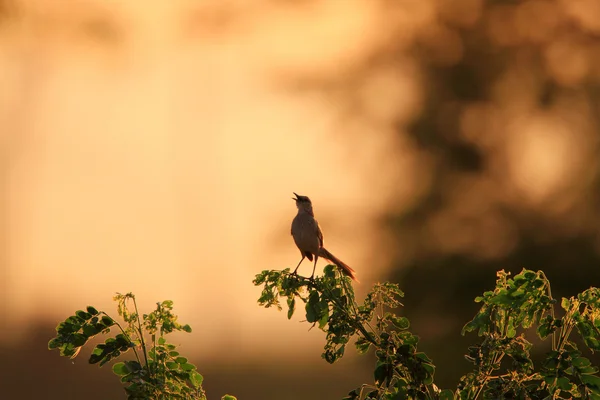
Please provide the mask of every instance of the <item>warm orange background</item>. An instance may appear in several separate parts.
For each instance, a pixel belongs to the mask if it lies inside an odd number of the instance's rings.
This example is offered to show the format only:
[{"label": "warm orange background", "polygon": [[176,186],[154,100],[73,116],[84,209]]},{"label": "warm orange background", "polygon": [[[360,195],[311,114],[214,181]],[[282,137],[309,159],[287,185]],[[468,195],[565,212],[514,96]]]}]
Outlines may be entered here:
[{"label": "warm orange background", "polygon": [[[324,335],[277,312],[256,306],[259,291],[250,281],[262,269],[294,267],[300,258],[288,232],[295,212],[291,191],[311,196],[329,249],[359,272],[358,295],[363,296],[374,281],[388,279],[389,271],[410,270],[421,261],[461,255],[485,265],[545,268],[525,256],[511,257],[529,243],[553,243],[585,238],[591,266],[600,250],[598,165],[600,58],[600,4],[595,0],[532,0],[509,3],[479,0],[400,0],[212,1],[0,0],[0,316],[0,353],[7,362],[0,373],[0,386],[14,398],[125,398],[107,367],[98,372],[85,364],[86,349],[74,364],[44,349],[55,324],[89,303],[112,313],[112,293],[133,291],[145,312],[158,300],[172,299],[182,322],[191,324],[195,332],[175,338],[198,364],[211,399],[228,392],[250,399],[337,398],[370,379],[370,360],[359,359],[350,349],[345,360],[331,367],[319,359]],[[421,337],[435,339],[439,326],[423,317]],[[488,271],[486,283],[476,293],[492,285],[493,271]],[[310,274],[308,261],[300,272]]]}]

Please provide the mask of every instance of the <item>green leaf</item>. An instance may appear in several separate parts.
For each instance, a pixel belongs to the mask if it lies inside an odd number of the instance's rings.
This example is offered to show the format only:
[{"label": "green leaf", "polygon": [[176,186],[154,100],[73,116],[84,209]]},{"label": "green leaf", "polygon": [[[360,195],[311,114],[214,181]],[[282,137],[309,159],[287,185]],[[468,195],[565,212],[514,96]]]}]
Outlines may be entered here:
[{"label": "green leaf", "polygon": [[308,302],[305,307],[306,313],[307,322],[312,323],[317,322],[320,316],[319,311],[319,293],[315,290],[310,293]]},{"label": "green leaf", "polygon": [[82,346],[86,343],[88,338],[85,335],[76,333],[72,335],[71,336],[69,342],[73,344],[73,346],[77,347],[81,347]]},{"label": "green leaf", "polygon": [[569,390],[572,388],[572,385],[568,378],[563,376],[564,377],[559,377],[557,380],[557,386],[562,390],[568,391]]},{"label": "green leaf", "polygon": [[454,398],[454,394],[451,390],[447,389],[443,390],[439,393],[439,400],[453,400]]},{"label": "green leaf", "polygon": [[96,326],[92,325],[84,325],[82,328],[83,334],[87,336],[88,338],[94,336],[102,331],[102,329],[98,330]]},{"label": "green leaf", "polygon": [[188,333],[191,333],[192,331],[192,329],[190,325],[187,324],[182,326],[182,330]]},{"label": "green leaf", "polygon": [[181,365],[181,369],[185,371],[191,371],[196,369],[195,365],[194,365],[190,363],[186,363]]},{"label": "green leaf", "polygon": [[556,378],[553,376],[544,376],[544,381],[547,385],[551,386],[555,384]]},{"label": "green leaf", "polygon": [[331,279],[335,278],[335,273],[337,270],[337,269],[334,265],[330,264],[329,264],[324,268],[324,276]]},{"label": "green leaf", "polygon": [[569,310],[571,305],[571,303],[569,299],[563,297],[561,301],[561,307],[565,310]]},{"label": "green leaf", "polygon": [[86,310],[87,310],[87,312],[94,316],[98,314],[99,314],[98,310],[95,308],[91,306],[88,306]]},{"label": "green leaf", "polygon": [[581,375],[580,378],[581,380],[589,389],[598,394],[600,394],[600,377],[593,375]]},{"label": "green leaf", "polygon": [[166,364],[167,368],[171,370],[175,370],[179,369],[179,364],[175,362],[166,362]]},{"label": "green leaf", "polygon": [[509,295],[507,290],[505,289],[501,289],[495,296],[490,299],[490,303],[501,306],[508,307],[511,305],[512,301],[511,297]]},{"label": "green leaf", "polygon": [[[550,335],[550,334],[556,330],[556,324],[554,319],[551,315],[547,315],[537,328],[537,332],[538,336],[542,339],[544,339]],[[561,320],[556,320],[559,321]]]},{"label": "green leaf", "polygon": [[166,341],[167,340],[163,337],[160,337],[158,340],[158,344],[161,345],[165,345]]},{"label": "green leaf", "polygon": [[203,382],[203,376],[199,373],[197,371],[193,371],[189,373],[189,378],[192,384],[195,388],[197,388],[201,386]]},{"label": "green leaf", "polygon": [[598,371],[599,370],[598,367],[594,366],[588,366],[584,367],[578,368],[579,373],[582,374],[588,375],[592,374],[596,374]]},{"label": "green leaf", "polygon": [[61,346],[62,344],[62,342],[58,339],[60,338],[54,338],[49,341],[48,346],[49,350],[55,349]]},{"label": "green leaf", "polygon": [[584,340],[586,345],[592,350],[600,350],[600,343],[598,333],[596,329],[589,319],[589,317],[580,317],[576,325],[579,332]]},{"label": "green leaf", "polygon": [[410,323],[407,317],[398,317],[393,315],[389,317],[391,318],[390,319],[394,325],[400,329],[407,329],[410,327]]},{"label": "green leaf", "polygon": [[514,338],[516,334],[516,329],[514,325],[512,320],[510,320],[510,321],[507,328],[507,337],[510,338]]},{"label": "green leaf", "polygon": [[389,377],[390,367],[387,363],[384,363],[380,361],[378,361],[376,367],[374,371],[374,376],[375,382],[378,386],[379,385],[383,384],[388,377]]},{"label": "green leaf", "polygon": [[128,371],[132,372],[136,372],[141,370],[142,368],[141,364],[139,362],[135,361],[127,361],[126,360],[125,365]]},{"label": "green leaf", "polygon": [[422,367],[430,374],[433,375],[435,372],[435,367],[433,364],[427,363],[421,363]]},{"label": "green leaf", "polygon": [[237,400],[237,398],[231,395],[225,395],[220,399],[223,400]]},{"label": "green leaf", "polygon": [[293,297],[288,297],[287,301],[288,307],[288,313],[287,315],[288,319],[291,319],[294,313],[295,309],[295,296],[291,296]]},{"label": "green leaf", "polygon": [[183,357],[177,357],[175,360],[175,362],[179,364],[184,364],[188,362],[187,358]]},{"label": "green leaf", "polygon": [[590,365],[592,365],[591,364],[590,360],[584,357],[579,357],[572,360],[572,364],[576,367],[586,367]]},{"label": "green leaf", "polygon": [[311,304],[307,303],[305,307],[306,313],[306,318],[307,322],[312,323],[316,322],[317,320],[317,313],[314,308]]},{"label": "green leaf", "polygon": [[536,277],[536,273],[530,270],[524,269],[523,270],[519,275],[522,275],[525,279],[530,280],[531,280]]},{"label": "green leaf", "polygon": [[546,283],[547,282],[543,279],[535,279],[531,284],[531,286],[537,289],[543,287]]},{"label": "green leaf", "polygon": [[58,325],[56,329],[59,334],[66,335],[79,331],[81,328],[81,324],[80,324],[76,322],[69,321],[69,319],[68,319]]},{"label": "green leaf", "polygon": [[71,343],[67,343],[60,348],[60,352],[62,356],[70,357],[73,358],[77,356],[80,349],[80,347],[76,347]]},{"label": "green leaf", "polygon": [[118,362],[113,365],[112,369],[115,374],[119,376],[123,376],[129,374],[130,371],[128,371],[127,367],[126,367],[124,362]]},{"label": "green leaf", "polygon": [[91,318],[92,316],[91,314],[81,310],[79,310],[75,312],[76,316],[84,320],[87,320]]},{"label": "green leaf", "polygon": [[71,324],[74,326],[80,327],[81,325],[84,321],[80,318],[75,315],[68,317],[65,321],[66,323]]},{"label": "green leaf", "polygon": [[[431,363],[432,360],[424,353],[422,352],[417,352],[419,353],[415,353],[415,357],[416,357],[425,362],[426,363]],[[434,368],[435,368],[432,364],[431,366]]]},{"label": "green leaf", "polygon": [[371,344],[371,343],[364,338],[360,337],[356,342],[355,345],[359,354],[363,354],[367,352]]},{"label": "green leaf", "polygon": [[321,310],[321,317],[319,320],[319,328],[322,329],[326,326],[329,320],[329,310],[327,307],[325,310]]}]

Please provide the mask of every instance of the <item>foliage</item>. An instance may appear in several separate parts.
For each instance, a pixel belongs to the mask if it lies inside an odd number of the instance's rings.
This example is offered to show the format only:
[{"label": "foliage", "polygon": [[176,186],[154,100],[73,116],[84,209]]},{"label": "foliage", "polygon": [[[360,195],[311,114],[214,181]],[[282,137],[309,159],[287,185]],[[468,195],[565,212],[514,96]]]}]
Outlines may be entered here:
[{"label": "foliage", "polygon": [[[361,355],[373,348],[376,358],[373,383],[364,385],[350,392],[346,399],[478,399],[549,399],[572,398],[600,399],[600,379],[597,375],[598,369],[585,358],[571,339],[573,328],[577,330],[586,345],[592,352],[600,349],[600,289],[591,288],[576,296],[561,301],[564,316],[556,317],[549,283],[543,272],[524,270],[513,278],[503,271],[498,272],[496,288],[475,299],[482,304],[480,311],[463,329],[463,334],[476,331],[482,341],[470,348],[466,359],[474,365],[473,371],[462,377],[456,391],[440,390],[434,383],[435,366],[424,353],[417,351],[418,337],[409,332],[409,319],[396,314],[403,294],[397,285],[389,283],[375,285],[362,304],[356,302],[350,279],[339,273],[334,266],[328,265],[322,278],[310,279],[291,274],[288,269],[281,271],[264,271],[256,276],[254,285],[264,285],[258,303],[266,308],[274,306],[281,310],[281,298],[286,298],[289,319],[294,314],[297,299],[305,305],[306,321],[326,332],[326,343],[322,357],[330,364],[341,358],[351,337],[356,336],[355,347]],[[533,326],[539,339],[551,338],[552,346],[541,365],[536,369],[530,357],[532,343],[526,339],[525,333],[531,334]]]},{"label": "foliage", "polygon": [[408,331],[409,323],[407,318],[398,316],[386,310],[401,306],[400,299],[405,295],[395,284],[387,283],[375,285],[361,306],[356,302],[350,279],[339,274],[335,266],[330,265],[325,268],[323,277],[309,279],[289,273],[289,269],[282,271],[264,271],[254,279],[254,285],[264,285],[258,304],[267,307],[275,306],[281,309],[280,297],[287,297],[288,318],[292,318],[297,298],[305,304],[306,321],[326,332],[326,344],[322,356],[328,363],[333,363],[344,355],[346,345],[352,336],[358,336],[355,346],[360,353],[365,353],[372,347],[377,358],[373,385],[365,385],[351,392],[348,399],[392,399],[401,393],[411,397],[434,397],[440,393],[433,384],[434,366],[425,354],[417,351],[418,338]]},{"label": "foliage", "polygon": [[[461,379],[458,392],[463,399],[476,398],[482,391],[484,398],[506,398],[511,397],[541,399],[546,398],[583,398],[600,399],[600,378],[596,375],[598,368],[591,365],[590,361],[584,357],[570,337],[574,327],[579,332],[584,342],[592,352],[600,349],[600,291],[596,288],[591,288],[574,297],[562,299],[561,306],[565,314],[560,319],[555,316],[549,281],[541,271],[536,272],[524,270],[512,279],[503,271],[498,272],[496,288],[475,299],[482,304],[480,311],[463,329],[463,333],[475,331],[483,338],[481,343],[470,348],[467,358],[475,367],[474,371]],[[552,348],[537,372],[529,356],[532,346],[523,333],[517,336],[517,328],[527,329],[535,326],[540,339],[551,338]],[[493,373],[501,369],[501,360],[507,356],[511,361],[503,374]]]},{"label": "foliage", "polygon": [[[165,336],[175,331],[191,332],[191,326],[177,323],[177,316],[172,313],[173,302],[169,300],[158,303],[155,310],[140,317],[134,294],[116,294],[114,299],[118,304],[118,313],[124,321],[123,326],[103,311],[99,311],[94,307],[88,306],[86,311],[79,310],[56,327],[57,336],[49,341],[49,349],[58,349],[61,356],[75,358],[86,343],[99,333],[108,334],[113,327],[121,331],[113,337],[108,338],[94,348],[88,362],[101,366],[131,350],[135,359],[114,363],[112,369],[124,385],[129,399],[207,399],[202,388],[203,377],[196,371],[196,366],[191,363],[177,351],[177,346],[167,342]],[[232,396],[226,395],[222,399],[235,400]]]}]

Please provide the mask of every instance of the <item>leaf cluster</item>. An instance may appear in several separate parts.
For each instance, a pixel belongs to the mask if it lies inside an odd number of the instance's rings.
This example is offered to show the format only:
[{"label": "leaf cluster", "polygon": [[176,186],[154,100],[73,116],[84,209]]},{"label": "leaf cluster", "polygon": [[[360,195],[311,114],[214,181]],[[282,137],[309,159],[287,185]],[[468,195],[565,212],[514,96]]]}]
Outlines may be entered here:
[{"label": "leaf cluster", "polygon": [[329,264],[325,269],[322,277],[310,279],[292,274],[286,269],[282,271],[264,271],[256,276],[253,284],[264,286],[258,301],[261,306],[268,307],[276,306],[281,310],[281,298],[285,298],[288,306],[288,318],[292,317],[298,300],[304,303],[306,321],[326,333],[326,342],[322,356],[328,363],[333,363],[343,357],[347,345],[353,335],[357,337],[355,347],[360,354],[365,353],[371,348],[375,349],[376,361],[373,384],[362,386],[350,392],[347,399],[396,399],[401,394],[409,396],[420,397],[426,394],[439,392],[433,383],[434,366],[429,358],[423,353],[417,351],[418,337],[408,331],[410,324],[408,319],[387,311],[402,306],[400,301],[404,294],[395,283],[376,284],[361,305],[357,303],[350,279],[339,272],[335,266]]},{"label": "leaf cluster", "polygon": [[[595,375],[599,370],[580,352],[570,336],[574,328],[578,330],[585,344],[592,351],[599,349],[599,290],[593,287],[570,299],[562,298],[561,305],[564,315],[559,318],[555,316],[553,305],[557,302],[552,298],[549,282],[542,271],[524,270],[513,278],[503,271],[498,272],[495,290],[486,292],[474,301],[482,303],[480,311],[463,329],[463,333],[476,331],[482,339],[481,343],[471,347],[466,359],[475,365],[474,371],[464,376],[459,384],[458,393],[461,399],[475,399],[480,393],[485,398],[529,398],[533,399],[558,398],[585,398],[600,399],[600,379]],[[537,372],[529,355],[533,345],[526,337],[524,330],[535,327],[536,335],[543,340],[550,337],[552,342],[552,350],[546,354]],[[508,358],[509,362],[502,362]]]},{"label": "leaf cluster", "polygon": [[[467,361],[473,364],[473,371],[462,377],[456,390],[440,390],[434,383],[435,365],[425,354],[417,351],[418,337],[409,331],[410,324],[407,318],[399,315],[397,309],[402,305],[400,301],[404,294],[394,283],[375,284],[361,305],[356,301],[350,280],[330,265],[326,267],[322,278],[310,279],[290,274],[288,269],[281,271],[264,271],[256,276],[253,284],[264,286],[258,302],[265,307],[275,306],[281,309],[281,298],[286,298],[289,319],[294,312],[297,298],[305,304],[306,321],[324,331],[327,337],[323,357],[328,362],[333,363],[344,355],[345,346],[353,336],[357,337],[355,347],[361,355],[373,348],[376,358],[372,384],[365,384],[349,393],[347,400],[362,399],[548,399],[573,398],[600,399],[600,379],[597,375],[598,370],[579,350],[570,335],[576,329],[585,344],[592,352],[600,349],[600,289],[591,288],[573,297],[561,301],[563,317],[556,317],[549,281],[542,271],[535,272],[525,269],[513,278],[503,270],[497,273],[496,288],[475,299],[482,306],[474,318],[464,326],[462,333],[476,332],[482,341],[468,348]],[[542,363],[536,369],[530,355],[533,345],[525,335],[534,331],[541,340],[551,338],[552,350],[547,353]]]},{"label": "leaf cluster", "polygon": [[[117,312],[124,322],[122,326],[104,312],[90,306],[85,311],[79,310],[57,326],[57,336],[49,341],[49,349],[58,349],[61,355],[73,358],[77,356],[84,345],[97,334],[108,334],[112,328],[118,328],[119,332],[113,337],[109,337],[93,349],[89,359],[90,363],[101,366],[131,350],[135,359],[116,362],[111,368],[124,385],[129,399],[207,399],[202,388],[203,377],[198,372],[195,365],[191,363],[177,351],[177,346],[167,342],[166,335],[176,331],[191,332],[191,326],[180,324],[173,312],[173,301],[167,300],[156,304],[156,308],[148,314],[139,315],[135,297],[132,293],[115,295],[114,299],[117,303]],[[233,396],[226,395],[223,399],[236,400]]]}]

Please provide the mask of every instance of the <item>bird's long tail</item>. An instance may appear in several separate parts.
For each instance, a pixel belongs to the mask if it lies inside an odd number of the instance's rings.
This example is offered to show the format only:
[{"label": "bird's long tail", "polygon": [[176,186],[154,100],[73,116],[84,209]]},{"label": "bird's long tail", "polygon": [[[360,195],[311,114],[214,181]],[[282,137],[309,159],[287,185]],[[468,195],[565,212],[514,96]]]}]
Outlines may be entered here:
[{"label": "bird's long tail", "polygon": [[334,264],[348,276],[352,279],[358,283],[360,283],[356,276],[355,271],[346,264],[340,260],[323,247],[319,248],[319,256],[326,259],[330,261]]}]

